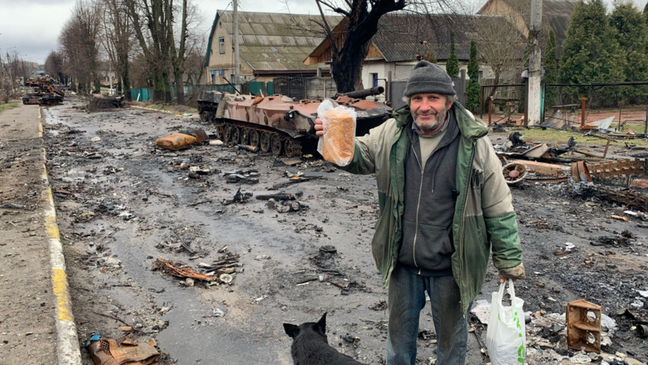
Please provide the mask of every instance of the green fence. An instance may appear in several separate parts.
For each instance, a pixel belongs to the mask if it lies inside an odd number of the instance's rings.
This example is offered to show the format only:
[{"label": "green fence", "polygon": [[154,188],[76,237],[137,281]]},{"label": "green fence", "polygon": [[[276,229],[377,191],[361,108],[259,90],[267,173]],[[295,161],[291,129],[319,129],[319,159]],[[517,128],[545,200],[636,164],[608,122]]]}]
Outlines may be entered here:
[{"label": "green fence", "polygon": [[257,95],[261,92],[265,96],[269,95],[273,95],[273,82],[269,82],[249,81],[243,88],[243,93],[249,93],[253,95]]},{"label": "green fence", "polygon": [[131,89],[131,97],[133,101],[143,101],[141,102],[147,101],[151,98],[152,94],[152,89],[143,88],[139,88],[137,89]]},{"label": "green fence", "polygon": [[[214,91],[227,92],[233,94],[235,93],[234,86],[227,84],[220,84],[216,85],[185,85],[184,88],[185,98],[190,98],[194,95],[198,95],[200,91]],[[262,91],[264,95],[273,95],[273,82],[259,82],[253,81],[244,86],[244,89],[249,88],[249,93],[255,95]],[[153,99],[154,93],[153,88],[138,88],[136,89],[131,89],[131,96],[133,101],[139,101],[144,102]],[[172,99],[177,99],[177,89],[175,85],[171,85],[170,89]]]}]

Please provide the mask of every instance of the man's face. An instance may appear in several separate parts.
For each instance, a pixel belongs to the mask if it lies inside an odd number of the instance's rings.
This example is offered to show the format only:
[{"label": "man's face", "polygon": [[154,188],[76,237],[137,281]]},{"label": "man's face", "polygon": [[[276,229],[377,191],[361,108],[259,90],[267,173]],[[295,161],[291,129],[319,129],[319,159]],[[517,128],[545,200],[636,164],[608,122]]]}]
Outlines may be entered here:
[{"label": "man's face", "polygon": [[442,125],[446,117],[448,108],[453,104],[447,105],[447,98],[445,95],[434,93],[421,93],[419,94],[414,94],[410,100],[410,109],[415,123],[422,132],[434,131]]}]

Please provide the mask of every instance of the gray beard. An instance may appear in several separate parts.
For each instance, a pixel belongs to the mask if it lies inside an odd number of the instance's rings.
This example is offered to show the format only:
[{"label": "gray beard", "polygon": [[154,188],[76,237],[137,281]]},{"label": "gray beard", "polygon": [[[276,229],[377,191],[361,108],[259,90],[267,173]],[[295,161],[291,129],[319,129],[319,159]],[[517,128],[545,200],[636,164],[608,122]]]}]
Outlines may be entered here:
[{"label": "gray beard", "polygon": [[436,114],[435,122],[431,124],[427,124],[423,125],[418,122],[418,118],[415,119],[414,122],[421,131],[434,130],[438,128],[442,125],[446,118],[447,114],[447,108],[444,107],[442,110],[438,111],[437,116]]}]

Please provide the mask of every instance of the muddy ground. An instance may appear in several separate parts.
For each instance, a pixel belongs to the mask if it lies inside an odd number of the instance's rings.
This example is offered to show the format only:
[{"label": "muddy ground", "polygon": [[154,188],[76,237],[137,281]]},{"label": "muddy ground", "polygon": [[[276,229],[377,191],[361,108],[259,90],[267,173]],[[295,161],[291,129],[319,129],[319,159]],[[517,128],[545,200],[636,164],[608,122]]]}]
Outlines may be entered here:
[{"label": "muddy ground", "polygon": [[[355,176],[338,170],[314,157],[291,167],[269,155],[260,155],[223,146],[202,145],[174,153],[154,147],[156,139],[187,128],[203,127],[209,134],[213,129],[196,119],[134,109],[85,114],[81,102],[68,101],[63,105],[45,110],[48,169],[55,194],[58,219],[68,267],[75,318],[81,340],[95,332],[114,339],[126,335],[139,339],[154,338],[169,364],[291,364],[288,339],[281,324],[316,321],[327,311],[329,344],[365,363],[384,364],[387,313],[385,309],[386,294],[371,256],[370,243],[378,211],[377,192],[373,176]],[[618,328],[603,351],[628,355],[644,362],[648,359],[648,345],[634,331],[636,320],[615,313],[625,307],[645,317],[648,300],[638,293],[648,290],[648,226],[639,217],[621,221],[610,218],[613,214],[622,215],[625,208],[590,197],[573,196],[569,184],[524,184],[513,191],[525,256],[528,279],[517,284],[516,293],[526,301],[526,312],[564,313],[567,302],[582,298],[603,306],[603,312],[616,320]],[[217,285],[176,278],[154,267],[158,258],[198,269],[228,254],[240,257],[231,283]],[[435,346],[431,317],[427,309],[421,319],[419,355],[421,365],[433,363]],[[257,196],[282,192],[299,195],[300,210],[282,213]],[[478,324],[469,337],[468,364],[488,363],[476,335],[484,328]],[[488,299],[497,286],[496,270],[491,266],[480,299]],[[288,181],[288,173],[317,178],[270,191],[274,184]],[[235,169],[253,173],[241,182],[229,182],[224,174]],[[536,355],[553,347],[561,356],[575,355],[556,343],[529,350]],[[610,236],[628,231],[633,238],[601,244],[599,236]],[[238,191],[254,195],[244,203],[222,204]],[[496,144],[506,140],[506,132],[491,136]],[[569,254],[560,255],[569,241],[576,247]],[[547,330],[539,335],[555,340],[557,334]],[[183,168],[183,163],[203,170],[198,173]],[[92,364],[86,351],[82,351],[85,363]],[[129,333],[118,329],[127,326],[135,329]]]}]

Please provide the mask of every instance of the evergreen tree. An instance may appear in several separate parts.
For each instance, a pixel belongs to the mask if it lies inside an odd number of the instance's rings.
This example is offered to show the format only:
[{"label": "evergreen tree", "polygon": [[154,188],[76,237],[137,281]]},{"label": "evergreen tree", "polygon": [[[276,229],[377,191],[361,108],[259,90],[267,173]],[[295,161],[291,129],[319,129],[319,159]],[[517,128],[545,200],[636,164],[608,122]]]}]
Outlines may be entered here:
[{"label": "evergreen tree", "polygon": [[648,2],[644,7],[642,16],[643,14],[644,24],[645,22],[648,26]]},{"label": "evergreen tree", "polygon": [[[544,75],[541,81],[545,84],[553,84],[558,82],[558,65],[556,47],[556,39],[553,30],[550,30],[545,48],[544,67]],[[556,104],[558,93],[558,89],[555,87],[545,87],[545,110]]]},{"label": "evergreen tree", "polygon": [[467,87],[466,92],[466,107],[470,110],[475,111],[480,105],[480,85],[478,81],[479,75],[479,66],[477,60],[477,50],[475,42],[471,40],[470,52],[468,66],[468,74],[469,78]]},{"label": "evergreen tree", "polygon": [[[648,79],[648,55],[646,52],[648,49],[648,28],[640,11],[632,3],[624,3],[620,4],[616,4],[615,8],[610,17],[610,23],[617,31],[616,38],[621,48],[625,51],[626,57],[626,63],[624,71],[625,77],[625,81],[643,81]],[[631,98],[645,95],[646,91],[644,87],[623,86],[625,96]]]},{"label": "evergreen tree", "polygon": [[[624,50],[620,47],[616,37],[616,30],[610,25],[603,0],[592,0],[587,3],[582,1],[578,2],[572,15],[566,37],[563,43],[563,53],[560,68],[561,80],[568,83],[617,82],[625,80],[626,59]],[[573,101],[579,97],[586,96],[590,97],[590,102],[607,101],[617,102],[620,96],[608,90],[603,94],[598,90],[580,87],[578,91],[571,88],[565,91],[570,93]]]},{"label": "evergreen tree", "polygon": [[468,75],[471,80],[477,81],[479,77],[479,67],[477,59],[477,50],[475,42],[471,39],[471,43],[469,56],[469,60],[467,68]]},{"label": "evergreen tree", "polygon": [[459,66],[458,59],[456,55],[455,46],[455,33],[451,31],[451,50],[447,60],[446,67],[446,71],[451,78],[455,79],[459,77]]}]

